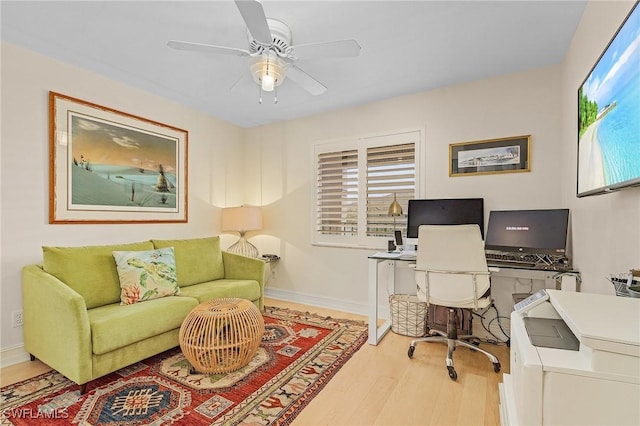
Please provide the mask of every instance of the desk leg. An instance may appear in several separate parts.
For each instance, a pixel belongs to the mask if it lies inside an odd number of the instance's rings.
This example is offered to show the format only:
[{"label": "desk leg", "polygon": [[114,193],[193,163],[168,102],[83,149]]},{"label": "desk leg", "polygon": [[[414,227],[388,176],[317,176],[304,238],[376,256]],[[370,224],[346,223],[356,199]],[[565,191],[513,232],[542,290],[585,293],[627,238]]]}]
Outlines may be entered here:
[{"label": "desk leg", "polygon": [[368,333],[368,343],[372,345],[377,345],[384,336],[391,328],[391,320],[389,319],[384,322],[380,327],[377,326],[378,318],[378,286],[379,282],[378,265],[383,260],[377,259],[369,259],[368,283],[369,291]]}]

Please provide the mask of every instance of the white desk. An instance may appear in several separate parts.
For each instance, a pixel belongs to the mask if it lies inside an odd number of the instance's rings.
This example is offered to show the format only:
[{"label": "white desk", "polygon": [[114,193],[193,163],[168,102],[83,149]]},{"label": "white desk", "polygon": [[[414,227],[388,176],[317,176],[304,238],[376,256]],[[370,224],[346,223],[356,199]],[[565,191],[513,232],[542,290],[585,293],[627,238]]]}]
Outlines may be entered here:
[{"label": "white desk", "polygon": [[[508,317],[513,307],[512,293],[518,293],[526,291],[534,292],[542,288],[558,288],[556,277],[557,271],[539,270],[527,270],[507,268],[490,268],[492,279],[492,295],[498,310],[502,316]],[[376,346],[391,328],[391,318],[384,318],[383,325],[377,326],[380,318],[379,304],[381,301],[379,295],[379,264],[389,262],[393,273],[389,274],[387,284],[392,295],[396,292],[396,262],[414,263],[416,259],[415,251],[402,254],[398,252],[378,252],[368,257],[368,320],[369,326],[368,343]],[[494,338],[482,330],[480,322],[474,322],[474,334],[479,337]],[[530,289],[520,284],[517,289],[515,283],[518,279],[530,280]],[[534,286],[534,280],[539,282]],[[487,318],[488,322],[493,318]]]},{"label": "white desk", "polygon": [[[378,327],[379,314],[378,310],[379,294],[378,288],[379,280],[379,264],[383,262],[392,262],[394,265],[396,261],[411,262],[415,262],[415,254],[402,254],[395,252],[391,253],[385,252],[379,252],[369,256],[368,273],[368,286],[369,296],[368,319],[368,343],[375,346],[379,342],[391,328],[391,319],[388,317],[382,325]],[[390,287],[395,292],[395,274],[392,274],[390,280]]]}]

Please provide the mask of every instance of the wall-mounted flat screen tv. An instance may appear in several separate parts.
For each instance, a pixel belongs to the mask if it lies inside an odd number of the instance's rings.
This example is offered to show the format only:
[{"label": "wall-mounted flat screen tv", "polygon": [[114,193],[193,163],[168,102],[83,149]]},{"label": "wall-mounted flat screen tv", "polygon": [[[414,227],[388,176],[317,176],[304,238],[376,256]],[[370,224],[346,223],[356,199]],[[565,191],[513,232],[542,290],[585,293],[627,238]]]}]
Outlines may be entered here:
[{"label": "wall-mounted flat screen tv", "polygon": [[578,152],[577,197],[604,193],[640,184],[640,8],[637,1],[634,6],[578,90]]},{"label": "wall-mounted flat screen tv", "polygon": [[407,238],[418,238],[418,229],[420,225],[445,225],[478,224],[483,237],[484,235],[484,202],[483,198],[466,198],[464,199],[419,199],[409,200],[408,206],[407,225]]}]

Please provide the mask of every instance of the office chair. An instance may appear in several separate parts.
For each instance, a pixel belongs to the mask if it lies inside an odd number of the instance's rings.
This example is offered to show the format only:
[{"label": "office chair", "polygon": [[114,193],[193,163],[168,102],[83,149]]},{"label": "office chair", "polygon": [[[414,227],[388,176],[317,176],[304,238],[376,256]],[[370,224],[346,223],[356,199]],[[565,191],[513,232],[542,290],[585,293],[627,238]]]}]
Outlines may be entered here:
[{"label": "office chair", "polygon": [[429,336],[412,340],[408,352],[409,359],[413,357],[415,347],[418,342],[446,342],[448,346],[446,364],[450,379],[457,380],[457,374],[454,368],[453,353],[457,346],[464,346],[486,355],[493,364],[496,374],[502,368],[497,357],[468,342],[477,338],[471,335],[458,335],[456,308],[481,309],[491,305],[492,300],[488,292],[490,288],[490,273],[487,266],[482,238],[478,225],[423,225],[419,227],[417,256],[415,272],[418,299],[427,303],[448,307],[447,333],[432,328],[429,332]]}]

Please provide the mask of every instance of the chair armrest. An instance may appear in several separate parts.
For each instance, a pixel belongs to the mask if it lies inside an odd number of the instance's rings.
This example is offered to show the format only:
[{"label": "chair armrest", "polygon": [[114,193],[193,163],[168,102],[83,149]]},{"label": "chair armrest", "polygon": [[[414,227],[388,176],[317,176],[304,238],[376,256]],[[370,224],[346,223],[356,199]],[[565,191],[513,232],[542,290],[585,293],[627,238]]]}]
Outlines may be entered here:
[{"label": "chair armrest", "polygon": [[264,297],[265,275],[265,263],[261,260],[247,257],[224,251],[222,253],[223,258],[225,278],[228,279],[248,279],[257,281],[259,283],[261,291],[261,299],[260,303],[262,308],[262,301]]},{"label": "chair armrest", "polygon": [[23,310],[24,324],[23,329],[25,350],[79,385],[92,379],[92,354],[90,324],[84,298],[64,283],[52,275],[47,273],[38,265],[28,265],[22,269]]}]

